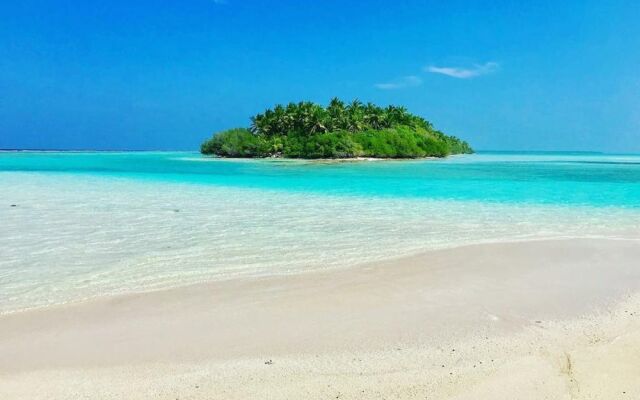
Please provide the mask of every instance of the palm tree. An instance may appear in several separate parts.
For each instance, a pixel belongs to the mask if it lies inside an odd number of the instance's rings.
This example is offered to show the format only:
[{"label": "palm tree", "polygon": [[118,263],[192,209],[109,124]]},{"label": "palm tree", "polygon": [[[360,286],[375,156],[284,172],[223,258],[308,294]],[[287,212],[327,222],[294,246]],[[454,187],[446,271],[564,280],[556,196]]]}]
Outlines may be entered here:
[{"label": "palm tree", "polygon": [[251,118],[251,131],[255,134],[270,137],[294,132],[305,135],[345,130],[356,132],[366,129],[379,130],[401,125],[424,129],[430,132],[434,131],[433,126],[423,118],[411,114],[403,107],[397,107],[392,105],[382,108],[371,103],[364,104],[356,99],[347,104],[337,98],[332,98],[326,108],[311,102],[290,103],[285,106],[277,105],[273,108]]},{"label": "palm tree", "polygon": [[347,129],[353,132],[355,132],[363,130],[365,126],[364,119],[364,114],[362,104],[359,100],[355,99],[346,107],[346,111],[348,116],[347,125]]},{"label": "palm tree", "polygon": [[345,106],[344,102],[334,97],[330,102],[327,107],[328,119],[327,123],[327,127],[330,131],[341,130],[346,130],[348,126],[346,113]]}]

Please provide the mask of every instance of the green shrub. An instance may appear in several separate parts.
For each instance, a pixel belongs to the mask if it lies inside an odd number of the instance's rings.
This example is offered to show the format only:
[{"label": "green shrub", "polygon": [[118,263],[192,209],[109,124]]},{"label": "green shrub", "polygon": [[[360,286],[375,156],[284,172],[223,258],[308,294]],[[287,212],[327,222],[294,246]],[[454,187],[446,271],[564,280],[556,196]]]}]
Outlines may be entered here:
[{"label": "green shrub", "polygon": [[213,137],[206,141],[201,146],[201,153],[206,154],[212,154],[229,157],[261,157],[271,153],[268,143],[262,137],[255,135],[245,128],[235,128],[215,134]]},{"label": "green shrub", "polygon": [[421,130],[416,130],[407,126],[398,126],[398,127],[379,130],[369,130],[362,132],[354,133],[354,140],[362,146],[364,155],[369,157],[390,158],[411,158],[426,157],[430,156],[435,157],[443,157],[449,154],[449,148],[446,142],[440,140],[432,136],[428,132]]}]

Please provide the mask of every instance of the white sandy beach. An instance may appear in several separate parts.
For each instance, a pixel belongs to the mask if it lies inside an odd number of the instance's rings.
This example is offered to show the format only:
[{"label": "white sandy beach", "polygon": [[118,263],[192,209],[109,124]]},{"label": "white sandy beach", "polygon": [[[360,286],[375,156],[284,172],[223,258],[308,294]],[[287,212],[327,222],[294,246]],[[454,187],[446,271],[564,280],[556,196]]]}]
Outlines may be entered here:
[{"label": "white sandy beach", "polygon": [[142,294],[102,298],[78,304],[21,312],[0,317],[0,399],[252,399],[426,399],[640,399],[640,267],[640,245],[637,241],[582,239],[476,245],[434,252],[336,271],[304,273],[292,276],[233,280]]}]

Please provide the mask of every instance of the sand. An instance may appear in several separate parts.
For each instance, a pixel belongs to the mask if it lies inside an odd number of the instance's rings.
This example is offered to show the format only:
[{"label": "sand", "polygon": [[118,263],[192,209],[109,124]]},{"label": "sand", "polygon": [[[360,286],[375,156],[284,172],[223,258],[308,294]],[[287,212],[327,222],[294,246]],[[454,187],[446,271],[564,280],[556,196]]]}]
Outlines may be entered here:
[{"label": "sand", "polygon": [[640,399],[640,242],[628,240],[574,239],[476,245],[438,251],[332,271],[209,283],[150,293],[118,296],[0,316],[0,399],[252,399]]}]

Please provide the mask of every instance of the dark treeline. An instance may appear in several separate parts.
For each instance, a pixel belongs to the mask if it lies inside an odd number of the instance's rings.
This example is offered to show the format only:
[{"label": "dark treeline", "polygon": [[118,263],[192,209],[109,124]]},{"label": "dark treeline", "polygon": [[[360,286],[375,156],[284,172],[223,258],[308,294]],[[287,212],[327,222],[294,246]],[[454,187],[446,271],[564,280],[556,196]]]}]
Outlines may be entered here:
[{"label": "dark treeline", "polygon": [[326,108],[311,102],[290,103],[286,106],[279,105],[251,118],[251,125],[250,129],[238,128],[218,133],[202,144],[201,150],[203,154],[212,154],[229,157],[274,157],[307,158],[335,158],[368,157],[393,158],[442,157],[452,154],[473,153],[471,147],[465,142],[434,129],[430,123],[421,117],[411,114],[403,107],[390,106],[383,108],[370,103],[364,104],[356,100],[347,104],[334,97]]}]

